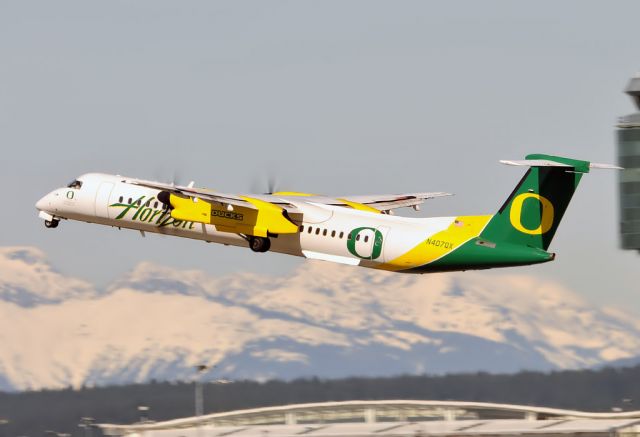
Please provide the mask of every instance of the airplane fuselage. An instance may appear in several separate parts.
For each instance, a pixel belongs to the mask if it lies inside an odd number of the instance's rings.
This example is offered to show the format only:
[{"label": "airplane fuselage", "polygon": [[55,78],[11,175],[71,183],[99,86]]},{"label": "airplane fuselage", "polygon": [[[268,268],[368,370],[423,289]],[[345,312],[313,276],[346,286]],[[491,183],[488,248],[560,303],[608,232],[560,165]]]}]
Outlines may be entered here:
[{"label": "airplane fuselage", "polygon": [[[489,215],[424,218],[412,218],[376,213],[338,206],[308,202],[303,199],[288,198],[288,202],[293,203],[302,213],[290,218],[299,227],[296,233],[269,235],[270,251],[302,257],[386,270],[417,273],[502,267],[538,263],[553,260],[553,255],[543,250],[483,240],[480,235],[493,216]],[[158,197],[162,190],[127,183],[124,177],[106,174],[90,173],[78,178],[76,186],[57,189],[42,198],[36,206],[47,223],[56,223],[60,219],[74,220],[139,231],[143,233],[154,233],[242,247],[249,247],[247,235],[219,230],[216,225],[176,219]],[[221,204],[212,206],[210,215],[232,220],[243,220],[242,214]]]}]

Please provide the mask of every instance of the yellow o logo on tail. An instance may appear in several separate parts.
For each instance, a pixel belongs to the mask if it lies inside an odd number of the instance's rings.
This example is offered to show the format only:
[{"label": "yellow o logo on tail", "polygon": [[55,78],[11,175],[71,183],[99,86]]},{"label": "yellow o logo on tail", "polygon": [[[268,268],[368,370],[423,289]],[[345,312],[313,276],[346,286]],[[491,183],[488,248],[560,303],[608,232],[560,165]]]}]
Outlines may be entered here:
[{"label": "yellow o logo on tail", "polygon": [[[552,228],[554,217],[554,205],[545,197],[535,193],[522,193],[514,198],[510,210],[510,222],[514,228],[523,233],[533,235],[539,235],[547,232]],[[541,203],[542,211],[540,225],[534,229],[527,229],[522,224],[522,209],[524,201],[530,198],[535,198]]]}]

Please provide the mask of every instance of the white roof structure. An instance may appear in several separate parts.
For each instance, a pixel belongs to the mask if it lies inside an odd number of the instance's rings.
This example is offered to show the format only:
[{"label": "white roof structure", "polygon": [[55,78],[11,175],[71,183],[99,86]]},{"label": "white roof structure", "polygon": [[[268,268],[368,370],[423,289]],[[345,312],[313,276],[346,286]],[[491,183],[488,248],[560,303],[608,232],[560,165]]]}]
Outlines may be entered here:
[{"label": "white roof structure", "polygon": [[201,437],[268,437],[309,436],[317,437],[348,436],[404,436],[413,437],[427,435],[534,435],[615,435],[620,430],[624,430],[625,435],[640,435],[640,411],[595,413],[551,408],[478,402],[402,400],[380,401],[352,401],[299,404],[232,411],[166,421],[119,425],[107,424],[99,425],[105,434],[151,437],[188,436]]},{"label": "white roof structure", "polygon": [[609,437],[619,435],[628,437],[640,435],[640,420],[622,419],[603,420],[593,419],[575,419],[561,420],[556,419],[542,421],[520,420],[452,421],[418,422],[392,422],[372,424],[360,423],[352,423],[313,425],[275,425],[240,427],[215,427],[207,426],[182,429],[178,428],[150,431],[138,431],[128,435],[144,437],[227,437],[342,437],[363,437],[386,436],[400,437],[445,436],[499,436],[514,435],[539,437],[546,436],[598,436]]}]

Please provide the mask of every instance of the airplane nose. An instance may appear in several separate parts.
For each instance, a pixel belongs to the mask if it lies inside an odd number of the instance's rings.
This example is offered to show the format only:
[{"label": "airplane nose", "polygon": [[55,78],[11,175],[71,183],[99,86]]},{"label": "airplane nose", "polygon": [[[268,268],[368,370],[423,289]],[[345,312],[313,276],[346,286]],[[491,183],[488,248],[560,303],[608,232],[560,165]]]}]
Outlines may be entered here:
[{"label": "airplane nose", "polygon": [[46,195],[39,200],[37,202],[35,205],[36,209],[40,210],[41,211],[48,209],[50,205],[49,196],[50,195]]}]

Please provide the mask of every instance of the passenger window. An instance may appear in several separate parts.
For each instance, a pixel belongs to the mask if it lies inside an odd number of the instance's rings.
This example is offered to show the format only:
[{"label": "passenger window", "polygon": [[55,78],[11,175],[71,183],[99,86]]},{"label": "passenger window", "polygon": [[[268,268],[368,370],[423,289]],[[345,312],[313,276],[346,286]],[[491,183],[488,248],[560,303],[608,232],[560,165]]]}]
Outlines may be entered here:
[{"label": "passenger window", "polygon": [[319,235],[320,231],[320,228],[317,228],[315,233],[317,234],[315,235]]},{"label": "passenger window", "polygon": [[324,229],[323,232],[323,236],[326,236],[327,234],[327,229]]},{"label": "passenger window", "polygon": [[352,239],[352,235],[350,232],[348,235],[348,240],[351,240]]},{"label": "passenger window", "polygon": [[364,242],[367,243],[369,238],[369,236],[365,236],[364,238]]},{"label": "passenger window", "polygon": [[360,239],[360,235],[359,233],[356,237],[356,241],[359,241]]},{"label": "passenger window", "polygon": [[139,206],[141,205],[141,201],[139,198],[136,203],[138,207]]},{"label": "passenger window", "polygon": [[344,232],[341,231],[339,235],[339,238],[342,239],[344,235]]},{"label": "passenger window", "polygon": [[299,230],[301,233],[304,232],[304,226],[302,225],[300,225]]},{"label": "passenger window", "polygon": [[334,238],[336,234],[336,232],[334,229],[331,234],[331,237]]},{"label": "passenger window", "polygon": [[308,233],[311,234],[313,229],[311,226],[308,228]]},{"label": "passenger window", "polygon": [[156,202],[158,201],[154,202],[154,208],[158,208],[158,202]]},{"label": "passenger window", "polygon": [[119,199],[119,203],[122,203],[123,201],[123,196],[120,196]]},{"label": "passenger window", "polygon": [[129,204],[132,204],[132,198],[129,198],[128,201]]}]

